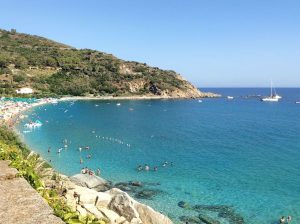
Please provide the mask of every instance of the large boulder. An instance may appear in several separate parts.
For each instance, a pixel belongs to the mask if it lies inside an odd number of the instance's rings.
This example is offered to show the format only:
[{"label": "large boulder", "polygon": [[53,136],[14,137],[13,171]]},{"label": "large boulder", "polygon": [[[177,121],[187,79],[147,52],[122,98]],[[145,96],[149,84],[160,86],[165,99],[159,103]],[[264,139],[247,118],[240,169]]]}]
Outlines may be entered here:
[{"label": "large boulder", "polygon": [[110,203],[112,199],[111,195],[108,194],[103,192],[97,192],[96,206],[97,208],[102,207],[108,207],[108,206]]},{"label": "large boulder", "polygon": [[95,215],[95,217],[99,219],[104,218],[104,216],[94,205],[90,204],[85,204],[82,206],[86,209],[85,210],[94,215]]},{"label": "large boulder", "polygon": [[136,202],[135,204],[135,208],[139,214],[139,216],[143,223],[156,224],[172,224],[172,221],[166,216],[156,211],[155,211],[150,207],[146,205]]},{"label": "large boulder", "polygon": [[172,224],[172,221],[167,217],[160,213],[155,211],[150,207],[140,203],[136,201],[127,194],[127,193],[115,188],[114,188],[107,192],[112,196],[112,199],[109,205],[109,208],[125,218],[132,223],[156,224]]},{"label": "large boulder", "polygon": [[102,178],[94,175],[82,174],[77,174],[69,178],[72,182],[79,186],[85,187],[96,190],[97,191],[105,191],[109,190],[111,186],[110,182],[109,182]]},{"label": "large boulder", "polygon": [[126,219],[130,221],[134,218],[139,218],[139,215],[134,207],[134,200],[126,193],[118,189],[114,188],[110,190],[109,193],[112,197],[112,199],[109,205],[109,208],[115,211],[121,216],[125,217]]},{"label": "large boulder", "polygon": [[104,214],[105,217],[110,220],[110,223],[118,223],[120,220],[120,216],[115,212],[106,208],[100,208],[102,209],[98,209],[100,210],[102,214]]}]

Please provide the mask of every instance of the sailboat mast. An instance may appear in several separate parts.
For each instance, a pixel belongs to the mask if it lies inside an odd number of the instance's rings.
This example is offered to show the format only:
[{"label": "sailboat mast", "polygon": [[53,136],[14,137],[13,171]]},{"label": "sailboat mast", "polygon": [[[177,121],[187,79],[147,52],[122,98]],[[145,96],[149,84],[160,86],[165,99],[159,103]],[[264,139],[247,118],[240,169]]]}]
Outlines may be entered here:
[{"label": "sailboat mast", "polygon": [[272,93],[273,84],[271,80],[271,98],[273,95],[273,91]]}]

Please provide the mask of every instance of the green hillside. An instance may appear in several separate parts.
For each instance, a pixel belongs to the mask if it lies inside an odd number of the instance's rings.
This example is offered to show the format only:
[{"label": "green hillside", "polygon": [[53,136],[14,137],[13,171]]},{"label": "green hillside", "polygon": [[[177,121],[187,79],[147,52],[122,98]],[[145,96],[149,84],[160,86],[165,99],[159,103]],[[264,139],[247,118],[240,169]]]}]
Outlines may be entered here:
[{"label": "green hillside", "polygon": [[78,49],[37,36],[18,33],[14,30],[10,31],[0,30],[0,94],[5,95],[16,95],[15,90],[22,87],[30,87],[34,89],[36,96],[53,96],[57,95],[88,96],[133,96],[142,95],[146,96],[157,95],[175,97],[204,97],[209,95],[201,93],[193,86],[174,71],[160,69],[155,67],[151,67],[144,63],[125,61],[117,58],[110,54],[88,49]]}]

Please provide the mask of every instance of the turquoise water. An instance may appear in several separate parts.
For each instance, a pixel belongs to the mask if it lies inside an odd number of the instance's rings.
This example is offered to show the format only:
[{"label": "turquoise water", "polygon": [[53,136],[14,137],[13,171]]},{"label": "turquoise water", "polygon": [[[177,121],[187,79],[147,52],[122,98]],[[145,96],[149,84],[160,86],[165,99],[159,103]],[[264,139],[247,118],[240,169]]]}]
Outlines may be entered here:
[{"label": "turquoise water", "polygon": [[36,99],[34,98],[15,98],[17,97],[11,98],[4,98],[4,97],[0,100],[7,101],[22,102],[32,103],[36,102]]},{"label": "turquoise water", "polygon": [[[203,99],[202,104],[196,100],[154,100],[136,101],[89,101],[63,102],[56,105],[48,105],[28,111],[29,118],[20,123],[18,128],[26,143],[50,162],[59,171],[68,175],[78,173],[82,167],[87,166],[93,169],[101,168],[102,176],[114,182],[139,181],[148,183],[145,188],[162,190],[151,199],[138,199],[143,202],[166,214],[173,219],[175,223],[181,223],[178,216],[189,216],[198,215],[199,211],[183,209],[177,206],[178,201],[185,201],[191,205],[217,205],[232,206],[233,213],[243,217],[245,223],[277,223],[278,218],[283,215],[292,215],[294,224],[300,222],[300,107],[295,101],[300,101],[300,89],[277,89],[284,98],[280,103],[264,103],[255,98],[242,98],[241,96],[269,93],[267,89],[209,89],[222,94],[235,96],[235,100],[219,99]],[[43,126],[28,133],[24,133],[24,123],[37,119],[43,121]],[[225,223],[243,223],[225,218],[220,218],[214,210],[204,210],[200,211]],[[136,166],[147,164],[152,168],[158,166],[158,172],[136,172]],[[63,146],[63,138],[68,140],[68,148],[57,154],[57,149]],[[82,146],[90,146],[90,150],[81,152],[77,149]],[[161,167],[164,161],[172,162],[174,166]],[[80,158],[84,159],[84,165],[79,163]],[[91,153],[92,159],[84,158]],[[48,147],[51,147],[51,154],[47,153]]]}]

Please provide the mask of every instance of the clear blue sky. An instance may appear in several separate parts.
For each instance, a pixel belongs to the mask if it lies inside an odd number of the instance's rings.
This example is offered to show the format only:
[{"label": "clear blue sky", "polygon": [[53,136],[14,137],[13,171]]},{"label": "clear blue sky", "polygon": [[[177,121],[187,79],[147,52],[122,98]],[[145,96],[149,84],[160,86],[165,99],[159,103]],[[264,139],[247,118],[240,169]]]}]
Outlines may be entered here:
[{"label": "clear blue sky", "polygon": [[123,59],[144,62],[150,65],[177,71],[190,81],[200,87],[245,87],[268,86],[272,78],[276,86],[300,87],[300,0],[149,0],[76,0],[18,0],[0,0],[0,28],[8,29],[15,28],[20,32],[39,35],[80,48],[89,48],[111,53]]}]

